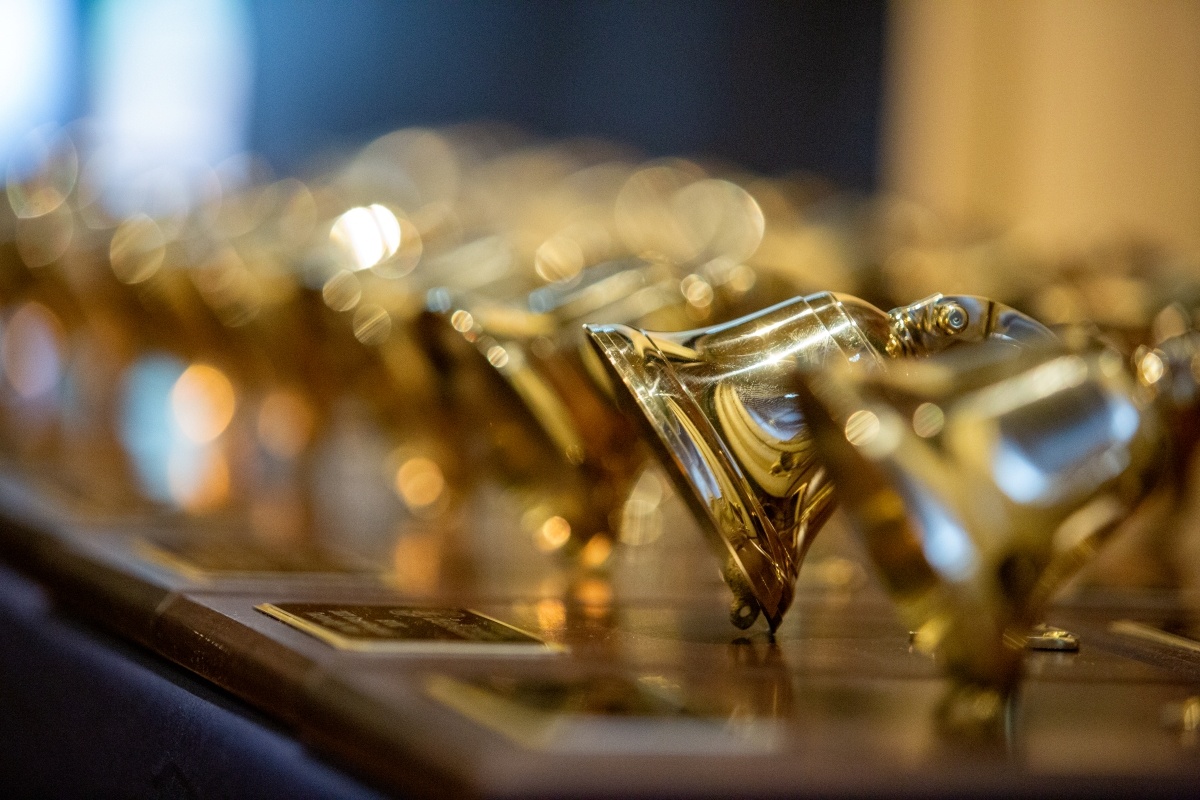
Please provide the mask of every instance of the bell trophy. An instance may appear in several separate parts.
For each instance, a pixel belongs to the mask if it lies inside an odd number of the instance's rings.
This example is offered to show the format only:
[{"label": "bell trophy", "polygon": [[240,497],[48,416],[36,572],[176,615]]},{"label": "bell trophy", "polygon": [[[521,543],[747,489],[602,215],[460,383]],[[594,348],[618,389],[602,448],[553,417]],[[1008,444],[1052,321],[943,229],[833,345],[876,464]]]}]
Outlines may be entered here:
[{"label": "bell trophy", "polygon": [[1054,592],[1149,495],[1165,467],[1164,426],[1154,392],[1127,370],[1121,355],[1095,345],[1079,351],[1059,345],[1017,352],[987,343],[976,349],[945,353],[872,375],[839,368],[797,375],[796,392],[817,448],[838,487],[838,498],[848,511],[912,635],[913,647],[936,657],[952,682],[941,708],[941,720],[955,730],[992,726],[1020,679],[1028,633],[1041,619]]},{"label": "bell trophy", "polygon": [[788,301],[724,325],[676,333],[651,332],[620,325],[584,326],[623,404],[629,405],[666,469],[701,522],[724,565],[724,577],[734,595],[730,618],[737,627],[748,628],[762,613],[773,632],[792,603],[799,567],[814,537],[833,510],[833,487],[809,430],[809,423],[795,387],[796,375],[848,363],[885,373],[889,364],[964,344],[992,341],[1014,352],[1027,345],[1055,341],[1054,335],[1041,324],[1015,310],[981,297],[936,295],[886,313],[858,298],[832,293],[820,293]]}]

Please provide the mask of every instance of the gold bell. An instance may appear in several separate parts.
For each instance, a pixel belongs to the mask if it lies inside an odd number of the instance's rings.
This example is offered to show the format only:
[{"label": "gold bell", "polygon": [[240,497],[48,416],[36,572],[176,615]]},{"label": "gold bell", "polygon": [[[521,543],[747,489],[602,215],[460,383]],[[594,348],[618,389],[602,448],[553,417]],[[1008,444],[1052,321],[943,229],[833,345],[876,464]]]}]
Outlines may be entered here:
[{"label": "gold bell", "polygon": [[482,450],[502,481],[516,489],[530,508],[565,519],[570,535],[561,546],[564,551],[577,551],[592,535],[610,528],[609,516],[636,475],[641,459],[629,421],[613,411],[590,380],[583,358],[593,356],[583,345],[581,323],[589,318],[639,319],[679,307],[679,282],[668,268],[631,258],[590,267],[570,286],[551,285],[505,298],[498,292],[430,292],[427,311],[418,322],[425,344],[441,367],[450,402],[462,420],[462,436],[468,440],[463,449]]},{"label": "gold bell", "polygon": [[877,369],[896,357],[931,354],[958,343],[995,339],[1014,347],[1026,341],[1055,340],[1046,328],[1019,312],[980,297],[937,295],[888,313],[856,298],[829,292],[794,299],[719,327],[675,333],[648,332],[621,325],[585,325],[620,397],[633,403],[633,415],[705,529],[724,564],[725,579],[735,595],[730,617],[737,627],[749,627],[762,612],[773,631],[792,602],[798,570],[812,539],[833,510],[832,487],[814,446],[795,386],[796,375],[848,362]]},{"label": "gold bell", "polygon": [[1063,347],[1031,348],[1019,353],[986,343],[980,347],[943,354],[874,375],[835,369],[806,375],[796,384],[821,458],[837,483],[839,501],[845,506],[911,631],[915,648],[935,655],[954,683],[943,710],[954,720],[979,709],[998,710],[1019,679],[1026,637],[1056,589],[1134,509],[1157,482],[1164,461],[1163,424],[1151,397],[1112,350],[1093,349],[1075,352]]}]

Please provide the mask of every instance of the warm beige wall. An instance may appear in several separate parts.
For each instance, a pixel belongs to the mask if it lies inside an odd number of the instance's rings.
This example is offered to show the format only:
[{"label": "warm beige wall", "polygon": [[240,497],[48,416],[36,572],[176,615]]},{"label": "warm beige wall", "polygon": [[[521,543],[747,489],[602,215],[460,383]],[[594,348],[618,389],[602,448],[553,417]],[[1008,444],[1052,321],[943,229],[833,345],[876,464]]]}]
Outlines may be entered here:
[{"label": "warm beige wall", "polygon": [[1200,3],[1189,0],[893,0],[891,10],[888,101],[885,109],[884,182],[886,187],[925,202],[953,219],[979,215],[1007,224],[1023,226],[1041,244],[1069,248],[1115,231],[1135,232],[1200,252]]}]

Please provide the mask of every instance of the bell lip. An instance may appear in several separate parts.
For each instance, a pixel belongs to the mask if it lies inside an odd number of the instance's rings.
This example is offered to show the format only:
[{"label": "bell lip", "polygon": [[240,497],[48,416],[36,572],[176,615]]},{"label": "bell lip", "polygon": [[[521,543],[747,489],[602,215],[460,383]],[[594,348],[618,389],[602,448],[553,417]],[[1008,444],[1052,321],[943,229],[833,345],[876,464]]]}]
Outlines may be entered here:
[{"label": "bell lip", "polygon": [[[726,583],[738,599],[744,593],[729,580],[734,571],[744,581],[772,631],[776,630],[794,598],[794,587],[770,570],[754,579],[750,576],[726,530],[688,476],[684,463],[700,461],[718,467],[730,485],[735,486],[744,479],[721,462],[714,464],[704,452],[720,451],[720,444],[703,441],[703,432],[666,399],[671,395],[693,405],[695,401],[666,365],[667,359],[643,331],[620,324],[582,326],[616,386],[622,387],[617,403],[636,407],[634,417],[682,496],[691,508],[725,567]],[[737,516],[750,521],[759,516],[738,492],[721,493],[722,498],[735,507]],[[635,383],[656,388],[652,393],[638,392]],[[638,339],[644,340],[645,346],[639,346]]]}]

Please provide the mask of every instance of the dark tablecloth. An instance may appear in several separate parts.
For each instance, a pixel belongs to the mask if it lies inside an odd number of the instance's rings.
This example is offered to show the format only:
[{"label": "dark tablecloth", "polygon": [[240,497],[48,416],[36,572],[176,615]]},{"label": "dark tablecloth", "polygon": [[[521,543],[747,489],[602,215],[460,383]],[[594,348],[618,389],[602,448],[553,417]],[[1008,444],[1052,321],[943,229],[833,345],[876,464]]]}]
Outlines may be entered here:
[{"label": "dark tablecloth", "polygon": [[326,763],[292,737],[233,698],[158,657],[57,613],[50,599],[38,585],[0,565],[0,796],[209,798],[213,797],[300,798],[312,797],[377,798],[379,793]]}]

